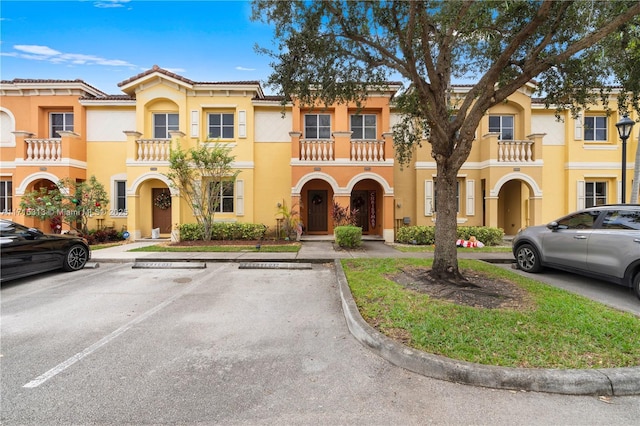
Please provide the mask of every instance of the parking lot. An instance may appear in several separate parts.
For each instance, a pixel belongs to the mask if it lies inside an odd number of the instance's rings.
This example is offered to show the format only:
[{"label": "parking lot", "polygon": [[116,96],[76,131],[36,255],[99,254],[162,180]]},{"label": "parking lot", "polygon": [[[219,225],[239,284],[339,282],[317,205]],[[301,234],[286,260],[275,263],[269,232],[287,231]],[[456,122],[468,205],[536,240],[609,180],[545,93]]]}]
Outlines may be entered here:
[{"label": "parking lot", "polygon": [[133,269],[131,263],[105,264],[69,274],[51,273],[2,285],[2,340],[1,359],[2,424],[423,424],[427,423],[468,424],[636,424],[640,414],[640,397],[569,396],[478,388],[430,379],[393,366],[358,343],[346,328],[336,286],[335,273],[332,264],[314,264],[311,269],[239,269],[237,263],[208,263],[205,269]]}]

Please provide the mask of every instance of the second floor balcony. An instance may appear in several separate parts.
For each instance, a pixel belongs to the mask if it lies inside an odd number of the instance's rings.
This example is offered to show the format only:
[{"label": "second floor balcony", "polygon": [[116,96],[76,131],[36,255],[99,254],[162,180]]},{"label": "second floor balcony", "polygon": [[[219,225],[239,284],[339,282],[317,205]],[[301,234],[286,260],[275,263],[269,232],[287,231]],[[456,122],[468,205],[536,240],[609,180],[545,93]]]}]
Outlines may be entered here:
[{"label": "second floor balcony", "polygon": [[136,139],[136,152],[135,161],[148,163],[149,162],[167,162],[169,161],[171,146],[171,139]]},{"label": "second floor balcony", "polygon": [[[307,162],[332,162],[343,155],[336,155],[336,150],[346,153],[351,162],[384,162],[386,158],[384,140],[351,140],[347,142],[343,141],[336,142],[334,139],[301,139],[299,142],[299,160]],[[348,147],[348,153],[345,152]]]}]

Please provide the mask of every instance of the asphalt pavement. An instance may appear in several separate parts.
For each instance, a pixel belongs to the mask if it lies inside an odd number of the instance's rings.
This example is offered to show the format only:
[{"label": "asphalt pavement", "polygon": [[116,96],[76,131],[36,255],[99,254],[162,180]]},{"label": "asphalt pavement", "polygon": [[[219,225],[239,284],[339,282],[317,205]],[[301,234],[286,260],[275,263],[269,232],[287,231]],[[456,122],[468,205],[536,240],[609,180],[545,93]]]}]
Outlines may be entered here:
[{"label": "asphalt pavement", "polygon": [[[91,261],[87,267],[99,267],[99,263],[143,263],[151,267],[169,267],[176,262],[200,263],[223,262],[260,263],[259,267],[267,269],[281,267],[280,263],[298,264],[303,263],[336,263],[336,274],[344,315],[351,334],[365,346],[395,365],[425,376],[459,383],[494,388],[524,390],[574,395],[640,395],[640,367],[609,369],[578,370],[509,368],[483,365],[459,361],[414,350],[389,339],[367,324],[357,310],[340,264],[339,259],[405,257],[421,258],[430,257],[432,253],[402,252],[380,241],[364,241],[362,248],[355,250],[335,249],[331,241],[303,241],[300,251],[293,253],[273,253],[250,250],[243,252],[132,252],[131,249],[160,243],[153,240],[135,242],[93,251]],[[493,263],[509,264],[514,261],[511,252],[493,253],[479,252],[460,252],[457,257],[483,260]]]}]

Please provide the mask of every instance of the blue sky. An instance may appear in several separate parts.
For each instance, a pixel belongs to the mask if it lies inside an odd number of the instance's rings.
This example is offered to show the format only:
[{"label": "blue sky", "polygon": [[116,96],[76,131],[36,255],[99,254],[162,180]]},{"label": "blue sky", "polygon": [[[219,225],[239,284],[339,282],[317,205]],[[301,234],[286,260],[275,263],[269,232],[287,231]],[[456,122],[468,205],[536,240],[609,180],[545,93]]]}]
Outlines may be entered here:
[{"label": "blue sky", "polygon": [[108,94],[121,94],[118,83],[151,68],[154,64],[195,81],[265,80],[271,71],[269,66],[270,58],[255,52],[255,44],[271,46],[272,30],[268,25],[250,21],[251,9],[250,1],[148,1],[144,0],[12,1],[3,0],[0,4],[0,76],[4,81],[16,78],[39,79],[81,79]]}]

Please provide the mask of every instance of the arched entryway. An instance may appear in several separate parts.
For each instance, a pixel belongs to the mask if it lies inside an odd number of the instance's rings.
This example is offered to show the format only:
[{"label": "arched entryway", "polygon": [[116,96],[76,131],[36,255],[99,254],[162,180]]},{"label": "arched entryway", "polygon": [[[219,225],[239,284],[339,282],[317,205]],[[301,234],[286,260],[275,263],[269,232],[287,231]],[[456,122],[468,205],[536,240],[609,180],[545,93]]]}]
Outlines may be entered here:
[{"label": "arched entryway", "polygon": [[541,205],[542,191],[534,179],[527,175],[521,173],[517,174],[513,173],[502,178],[496,184],[490,192],[489,203],[489,209],[495,208],[496,216],[489,211],[489,217],[494,218],[495,222],[490,221],[489,226],[496,226],[503,229],[506,235],[515,235],[519,229],[537,224],[541,216]]},{"label": "arched entryway", "polygon": [[363,235],[382,235],[382,204],[381,202],[383,194],[382,189],[376,181],[368,179],[357,182],[351,192],[351,201],[350,203],[352,211],[355,211],[356,219],[356,225],[362,228]]},{"label": "arched entryway", "polygon": [[174,222],[174,218],[178,220],[175,215],[174,202],[178,199],[171,191],[169,187],[169,183],[163,175],[157,174],[150,174],[141,177],[134,182],[129,193],[129,209],[128,227],[131,231],[134,239],[146,238],[150,238],[154,236],[153,229],[158,229],[161,238],[169,238],[171,234]]},{"label": "arched entryway", "polygon": [[333,224],[331,220],[331,210],[333,203],[333,189],[329,183],[321,179],[314,179],[304,184],[301,192],[300,215],[303,225],[305,233],[309,235],[326,235],[333,232]]}]

